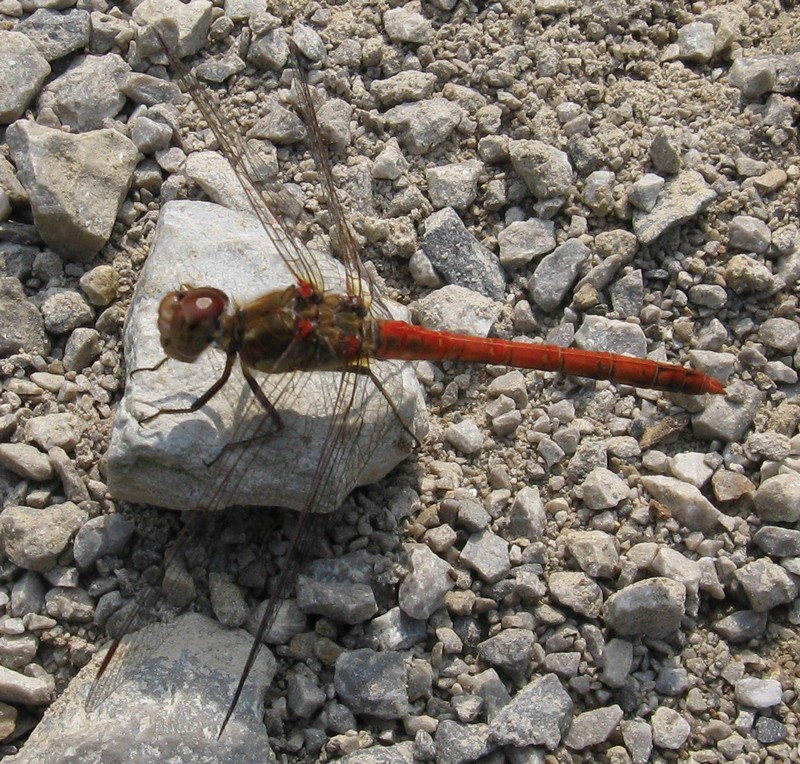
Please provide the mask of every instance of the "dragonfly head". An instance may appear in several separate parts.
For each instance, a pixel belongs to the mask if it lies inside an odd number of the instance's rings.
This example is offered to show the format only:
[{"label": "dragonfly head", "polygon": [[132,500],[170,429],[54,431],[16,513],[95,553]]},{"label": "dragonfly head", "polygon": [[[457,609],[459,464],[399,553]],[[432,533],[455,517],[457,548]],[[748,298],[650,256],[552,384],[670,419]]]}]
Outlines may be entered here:
[{"label": "dragonfly head", "polygon": [[168,357],[184,362],[191,363],[219,336],[222,317],[229,303],[228,297],[221,290],[211,287],[193,287],[183,286],[179,290],[170,292],[163,298],[159,306],[158,323],[162,346]]}]

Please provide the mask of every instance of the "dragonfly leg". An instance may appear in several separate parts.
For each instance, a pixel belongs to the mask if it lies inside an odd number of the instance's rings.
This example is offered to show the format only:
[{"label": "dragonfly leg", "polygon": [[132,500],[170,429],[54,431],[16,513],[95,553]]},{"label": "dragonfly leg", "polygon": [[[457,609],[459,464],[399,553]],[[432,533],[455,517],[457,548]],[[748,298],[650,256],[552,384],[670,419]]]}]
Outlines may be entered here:
[{"label": "dragonfly leg", "polygon": [[256,399],[268,415],[277,429],[282,428],[282,422],[280,416],[275,408],[265,394],[247,366],[243,364],[241,366],[243,375]]},{"label": "dragonfly leg", "polygon": [[236,353],[230,353],[226,358],[225,368],[217,381],[204,393],[200,396],[188,407],[162,408],[155,413],[140,420],[140,424],[144,424],[164,414],[172,414],[191,413],[200,409],[213,398],[226,383],[229,378],[232,371],[233,363],[236,357]]},{"label": "dragonfly leg", "polygon": [[242,373],[256,399],[266,412],[273,425],[273,429],[265,433],[261,433],[250,438],[247,438],[226,444],[211,461],[205,463],[207,467],[213,466],[228,449],[244,446],[267,437],[271,437],[274,433],[282,428],[283,424],[279,414],[273,405],[266,396],[249,369],[246,365],[241,364]]},{"label": "dragonfly leg", "polygon": [[370,378],[380,393],[385,399],[401,426],[412,439],[417,448],[421,446],[421,442],[412,431],[400,413],[380,379],[375,375],[371,369],[367,368],[365,372]]},{"label": "dragonfly leg", "polygon": [[134,374],[147,371],[148,372],[152,372],[156,371],[168,360],[168,356],[164,356],[160,361],[153,366],[149,367],[139,367],[130,371],[130,375],[133,376]]}]

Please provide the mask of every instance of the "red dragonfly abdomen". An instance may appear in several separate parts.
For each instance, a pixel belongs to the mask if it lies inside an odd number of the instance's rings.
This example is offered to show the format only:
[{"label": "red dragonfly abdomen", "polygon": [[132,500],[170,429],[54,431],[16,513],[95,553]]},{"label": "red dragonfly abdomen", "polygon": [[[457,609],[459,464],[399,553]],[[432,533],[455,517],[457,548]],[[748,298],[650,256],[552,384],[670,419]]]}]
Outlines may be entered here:
[{"label": "red dragonfly abdomen", "polygon": [[380,359],[423,360],[451,360],[486,363],[557,372],[578,376],[609,380],[638,387],[692,394],[712,393],[721,395],[725,390],[724,385],[716,379],[700,371],[670,364],[616,354],[549,345],[524,343],[492,338],[483,338],[432,330],[398,321],[380,321],[379,338],[371,355]]}]

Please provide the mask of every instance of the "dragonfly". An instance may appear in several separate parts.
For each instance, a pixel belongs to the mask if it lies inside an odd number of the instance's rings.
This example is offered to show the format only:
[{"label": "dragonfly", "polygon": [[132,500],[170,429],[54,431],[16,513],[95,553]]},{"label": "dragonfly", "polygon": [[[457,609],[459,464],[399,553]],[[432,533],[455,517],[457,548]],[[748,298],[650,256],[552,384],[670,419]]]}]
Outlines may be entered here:
[{"label": "dragonfly", "polygon": [[[307,494],[281,570],[256,633],[238,685],[220,729],[221,736],[236,707],[263,640],[271,628],[285,591],[291,586],[316,516],[332,503],[328,487],[335,483],[343,464],[363,458],[346,423],[358,418],[358,406],[368,391],[410,432],[409,426],[373,368],[373,362],[389,359],[405,361],[452,361],[509,366],[612,381],[641,388],[696,395],[725,393],[724,383],[701,371],[669,363],[610,353],[438,331],[393,318],[378,295],[379,290],[371,273],[364,265],[336,187],[322,129],[317,118],[314,91],[308,80],[308,63],[293,45],[292,49],[295,92],[332,220],[331,240],[335,240],[345,272],[342,288],[329,288],[310,250],[276,211],[276,192],[258,183],[259,166],[239,136],[224,123],[212,98],[172,51],[177,49],[162,30],[157,36],[181,82],[214,135],[267,234],[295,282],[238,306],[216,285],[185,285],[164,295],[158,310],[158,328],[166,361],[192,363],[213,348],[225,358],[222,372],[213,384],[187,407],[164,407],[141,420],[142,424],[165,415],[178,415],[202,409],[224,388],[237,365],[257,406],[262,410],[265,430],[278,439],[283,423],[279,405],[288,385],[277,384],[272,395],[265,393],[263,379],[333,371],[340,378],[316,472]],[[95,683],[99,681],[115,656],[116,641],[101,664]],[[203,501],[204,509],[219,506],[219,485],[214,496]]]}]

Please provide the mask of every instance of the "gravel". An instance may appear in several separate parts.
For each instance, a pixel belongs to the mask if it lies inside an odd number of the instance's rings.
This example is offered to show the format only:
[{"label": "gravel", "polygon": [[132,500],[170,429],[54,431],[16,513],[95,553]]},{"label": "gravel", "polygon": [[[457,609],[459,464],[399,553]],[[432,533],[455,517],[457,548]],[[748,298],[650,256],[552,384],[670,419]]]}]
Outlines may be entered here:
[{"label": "gravel", "polygon": [[[797,760],[797,625],[800,621],[800,410],[798,405],[800,234],[796,220],[799,11],[773,2],[652,6],[539,2],[399,4],[385,11],[361,0],[266,12],[262,3],[144,0],[128,19],[116,4],[61,3],[58,10],[0,2],[0,154],[0,737],[9,761],[105,761],[139,755],[181,761],[331,760],[358,762],[598,760],[642,762],[680,756],[703,762]],[[293,477],[324,436],[305,424],[259,467],[284,483],[242,483],[248,505],[187,522],[155,505],[197,509],[220,470],[187,420],[175,419],[173,432],[133,424],[107,460],[110,433],[123,391],[151,390],[137,405],[153,410],[171,377],[180,395],[204,390],[222,365],[213,352],[204,372],[176,362],[126,378],[125,367],[150,366],[160,358],[153,316],[130,310],[153,343],[144,362],[139,339],[121,332],[143,262],[159,249],[173,271],[152,297],[199,277],[214,284],[226,268],[243,281],[245,301],[267,289],[227,234],[260,231],[232,171],[193,106],[185,106],[147,23],[165,13],[181,20],[176,53],[198,68],[201,86],[223,93],[224,121],[259,157],[257,172],[317,248],[326,248],[328,220],[286,67],[290,38],[315,65],[309,73],[337,183],[363,258],[418,322],[437,328],[629,353],[695,365],[725,380],[729,394],[706,400],[502,368],[421,362],[404,379],[402,392],[431,409],[431,423],[372,436],[371,468],[324,487],[334,520],[314,526],[303,576],[280,613],[229,732],[215,740],[267,592],[276,579],[297,515],[263,507],[297,505],[308,486]],[[162,584],[169,602],[203,612],[137,633],[119,680],[92,710],[83,702],[97,662],[78,673],[125,624],[133,596],[152,582],[177,544]],[[164,448],[123,474],[113,462],[136,437]],[[412,456],[379,482],[346,495],[355,484],[377,481],[406,453],[409,430],[422,441]],[[231,440],[224,425],[200,411],[203,431]],[[194,223],[155,237],[181,208]],[[209,249],[207,276],[195,271],[190,257]],[[246,406],[248,392],[239,378],[228,402]],[[183,457],[194,457],[196,472],[180,474]]]}]

